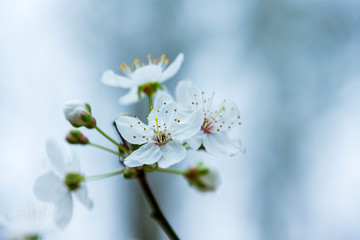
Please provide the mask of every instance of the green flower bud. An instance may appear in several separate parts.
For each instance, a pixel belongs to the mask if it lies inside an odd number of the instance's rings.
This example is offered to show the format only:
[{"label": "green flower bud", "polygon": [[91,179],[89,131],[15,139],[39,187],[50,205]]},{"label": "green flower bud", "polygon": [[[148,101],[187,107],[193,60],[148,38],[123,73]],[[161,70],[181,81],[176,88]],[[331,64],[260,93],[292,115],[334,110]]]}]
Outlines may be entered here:
[{"label": "green flower bud", "polygon": [[126,168],[123,173],[124,178],[129,179],[133,179],[138,177],[139,173],[137,169],[138,168]]},{"label": "green flower bud", "polygon": [[74,130],[70,130],[68,134],[66,136],[66,141],[71,144],[80,144],[85,145],[89,143],[89,142],[88,138],[84,135],[83,134],[82,132],[77,129],[72,129]]},{"label": "green flower bud", "polygon": [[210,165],[205,165],[205,164],[201,162],[195,166],[190,168],[185,171],[184,176],[188,180],[190,185],[194,186],[196,188],[200,191],[205,192],[212,191],[216,190],[220,183],[220,177],[217,169]]}]

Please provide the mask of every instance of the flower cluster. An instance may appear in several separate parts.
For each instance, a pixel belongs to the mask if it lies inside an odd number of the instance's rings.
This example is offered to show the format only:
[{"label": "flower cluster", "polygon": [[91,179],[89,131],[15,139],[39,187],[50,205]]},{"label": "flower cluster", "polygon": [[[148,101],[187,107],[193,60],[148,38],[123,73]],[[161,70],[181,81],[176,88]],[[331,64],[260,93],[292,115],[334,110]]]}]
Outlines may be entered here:
[{"label": "flower cluster", "polygon": [[[120,158],[121,168],[108,173],[91,176],[87,176],[80,172],[79,161],[74,154],[67,156],[58,144],[54,140],[49,140],[46,145],[48,157],[53,167],[37,179],[34,186],[35,194],[39,200],[52,203],[55,208],[55,222],[59,228],[64,228],[70,221],[72,214],[74,194],[89,210],[93,205],[89,198],[85,182],[94,180],[98,180],[120,174],[129,179],[139,179],[145,194],[148,195],[150,191],[145,178],[145,173],[156,171],[178,174],[184,177],[190,185],[203,192],[214,191],[220,184],[219,174],[214,166],[202,162],[185,170],[172,169],[171,166],[185,159],[187,151],[204,151],[214,156],[233,156],[244,151],[238,139],[233,139],[230,134],[232,130],[241,124],[239,112],[235,103],[226,99],[216,102],[214,93],[209,95],[199,89],[189,80],[179,81],[176,87],[174,98],[162,84],[176,74],[185,58],[181,52],[171,65],[165,54],[155,60],[149,54],[147,62],[135,59],[132,65],[124,63],[119,67],[125,76],[116,75],[112,70],[104,71],[101,81],[106,84],[112,86],[130,89],[131,90],[118,101],[123,104],[128,104],[140,101],[143,97],[147,97],[149,110],[147,114],[142,115],[146,121],[141,120],[138,116],[123,115],[114,120],[114,125],[120,136],[121,142],[115,140],[100,129],[91,111],[90,105],[77,100],[72,100],[65,104],[64,111],[65,117],[75,129],[70,130],[66,137],[68,143],[74,145],[89,145],[115,154]],[[83,126],[97,131],[113,144],[114,149],[94,143],[77,128]],[[165,219],[160,212],[153,213],[160,225]],[[167,229],[168,235],[173,237],[175,233]],[[148,196],[149,203],[152,204],[153,198]],[[170,224],[164,224],[162,228],[169,228]]]}]

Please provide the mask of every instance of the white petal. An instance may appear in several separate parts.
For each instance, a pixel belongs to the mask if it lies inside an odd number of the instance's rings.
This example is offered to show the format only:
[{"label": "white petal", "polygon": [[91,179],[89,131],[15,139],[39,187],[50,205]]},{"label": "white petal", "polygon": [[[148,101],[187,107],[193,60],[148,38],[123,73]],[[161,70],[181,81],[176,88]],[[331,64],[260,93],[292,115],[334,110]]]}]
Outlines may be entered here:
[{"label": "white petal", "polygon": [[134,82],[129,79],[125,77],[120,76],[116,74],[111,70],[108,70],[104,72],[102,76],[101,82],[107,85],[116,87],[129,88],[134,85]]},{"label": "white petal", "polygon": [[184,54],[182,53],[180,53],[176,58],[173,63],[170,64],[167,68],[162,74],[160,78],[160,79],[157,80],[161,83],[167,80],[172,77],[177,73],[181,66],[184,58]]},{"label": "white petal", "polygon": [[204,120],[204,116],[202,112],[198,110],[192,113],[186,117],[181,119],[179,123],[171,129],[172,138],[174,139],[181,140],[185,140],[193,136],[198,133],[199,133],[200,130]]},{"label": "white petal", "polygon": [[204,135],[201,131],[199,133],[195,135],[190,138],[186,139],[186,142],[192,149],[197,150],[198,150],[202,143],[202,139]]},{"label": "white petal", "polygon": [[167,127],[167,129],[170,129],[170,126],[176,122],[174,121],[177,109],[177,105],[173,102],[172,102],[168,104],[164,104],[163,102],[164,108],[163,106],[160,110],[155,108],[151,111],[148,117],[148,121],[150,126],[152,126],[156,125],[156,122],[155,120],[157,117],[159,126],[164,126],[163,124],[165,123]]},{"label": "white petal", "polygon": [[80,161],[77,155],[74,151],[71,151],[71,154],[70,161],[67,162],[66,171],[67,173],[71,172],[72,173],[79,173],[80,171]]},{"label": "white petal", "polygon": [[166,144],[162,146],[161,147],[162,156],[161,158],[158,162],[159,167],[163,168],[167,168],[174,164],[178,163],[179,162],[185,158],[186,154],[186,150],[184,146],[179,142],[175,141],[171,141]]},{"label": "white petal", "polygon": [[67,226],[71,219],[73,211],[73,203],[71,195],[69,192],[65,192],[60,198],[59,197],[55,204],[55,214],[54,212],[55,218],[55,222],[58,228],[63,229]]},{"label": "white petal", "polygon": [[177,102],[185,107],[192,107],[192,102],[196,102],[196,99],[194,95],[199,96],[201,96],[200,93],[193,83],[189,80],[182,80],[177,84],[175,92],[176,100]]},{"label": "white petal", "polygon": [[236,105],[233,101],[227,100],[223,102],[218,106],[218,110],[220,110],[223,106],[224,108],[224,109],[221,113],[218,118],[217,117],[218,122],[225,122],[225,124],[226,126],[231,125],[238,122],[239,121],[238,119],[239,113],[238,109]]},{"label": "white petal", "polygon": [[59,178],[54,172],[50,171],[38,177],[35,181],[33,189],[36,197],[41,201],[50,202],[56,201],[61,195],[64,191],[64,185],[62,179]]},{"label": "white petal", "polygon": [[125,139],[127,141],[132,144],[136,144],[140,145],[145,143],[149,141],[152,137],[152,130],[146,125],[143,122],[136,118],[127,116],[121,116],[115,121],[118,129],[121,134]]},{"label": "white petal", "polygon": [[161,76],[162,69],[160,66],[152,64],[136,69],[131,76],[131,78],[137,85],[143,84],[148,82],[159,81],[159,77]]},{"label": "white petal", "polygon": [[58,171],[58,173],[63,174],[65,173],[66,165],[65,159],[64,150],[61,146],[56,140],[52,139],[48,139],[46,143],[46,149],[48,157],[56,171]]},{"label": "white petal", "polygon": [[122,105],[127,105],[132,104],[138,101],[139,101],[138,90],[138,86],[133,86],[127,94],[123,96],[119,99],[119,103],[124,104]]},{"label": "white petal", "polygon": [[154,144],[154,142],[150,142],[142,146],[138,149],[134,151],[131,155],[126,158],[124,162],[126,166],[130,167],[134,167],[141,166],[145,164],[153,164],[158,161],[161,156],[160,147]]},{"label": "white petal", "polygon": [[[169,104],[173,102],[173,98],[172,97],[168,92],[164,91],[158,91],[155,95],[153,99],[153,105],[154,109],[158,109],[159,110],[167,104]],[[166,103],[165,105],[163,104]]]},{"label": "white petal", "polygon": [[82,182],[82,186],[74,192],[74,193],[80,202],[86,206],[89,210],[93,208],[93,203],[91,199],[89,198],[87,188]]},{"label": "white petal", "polygon": [[214,155],[219,156],[225,155],[226,156],[231,156],[235,155],[240,152],[241,148],[241,147],[238,141],[235,141],[229,138],[228,134],[224,132],[218,132],[220,133],[205,134],[205,135],[203,139],[203,144],[207,152]]}]

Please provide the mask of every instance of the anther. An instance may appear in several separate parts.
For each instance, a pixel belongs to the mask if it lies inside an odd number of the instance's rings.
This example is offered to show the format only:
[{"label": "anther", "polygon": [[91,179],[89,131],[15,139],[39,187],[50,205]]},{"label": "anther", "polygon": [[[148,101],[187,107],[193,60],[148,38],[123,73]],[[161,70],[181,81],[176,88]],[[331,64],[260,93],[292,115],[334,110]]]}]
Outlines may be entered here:
[{"label": "anther", "polygon": [[137,123],[140,124],[140,122]]},{"label": "anther", "polygon": [[130,127],[133,127],[131,124]]},{"label": "anther", "polygon": [[136,138],[136,136],[133,136],[133,138]]},{"label": "anther", "polygon": [[177,120],[178,123],[180,123],[180,120]]},{"label": "anther", "polygon": [[164,105],[166,105],[166,102],[164,102]]},{"label": "anther", "polygon": [[154,107],[152,106],[150,106],[151,111]]},{"label": "anther", "polygon": [[220,131],[220,129],[217,129],[217,131]]}]

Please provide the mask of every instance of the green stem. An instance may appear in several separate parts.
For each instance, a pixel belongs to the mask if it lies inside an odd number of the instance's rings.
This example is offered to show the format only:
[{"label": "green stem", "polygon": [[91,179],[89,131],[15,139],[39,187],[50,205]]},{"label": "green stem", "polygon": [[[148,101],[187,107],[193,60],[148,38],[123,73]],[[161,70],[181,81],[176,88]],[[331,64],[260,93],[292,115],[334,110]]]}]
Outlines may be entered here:
[{"label": "green stem", "polygon": [[179,238],[174,231],[163,214],[148,184],[145,176],[145,172],[141,171],[139,171],[139,175],[138,177],[140,185],[151,208],[152,211],[151,216],[156,220],[167,235],[171,240],[178,240]]},{"label": "green stem", "polygon": [[152,101],[152,97],[149,95],[147,95],[148,99],[148,113],[150,113],[152,109],[151,110],[152,103],[153,105]]},{"label": "green stem", "polygon": [[174,169],[166,168],[168,169],[161,168],[157,168],[156,171],[164,172],[169,173],[171,173],[183,175],[184,173],[184,171],[182,170]]},{"label": "green stem", "polygon": [[121,151],[126,153],[129,154],[131,153],[123,146],[118,143],[110,137],[105,133],[98,127],[96,125],[95,129],[106,138],[117,146],[118,146]]},{"label": "green stem", "polygon": [[112,153],[122,157],[124,158],[123,154],[120,153],[107,148],[100,145],[89,142],[88,145],[90,145],[98,148]]},{"label": "green stem", "polygon": [[116,175],[121,174],[124,172],[124,169],[120,169],[122,170],[118,170],[113,172],[102,174],[91,176],[85,177],[85,181],[91,181],[103,179],[108,177]]}]

